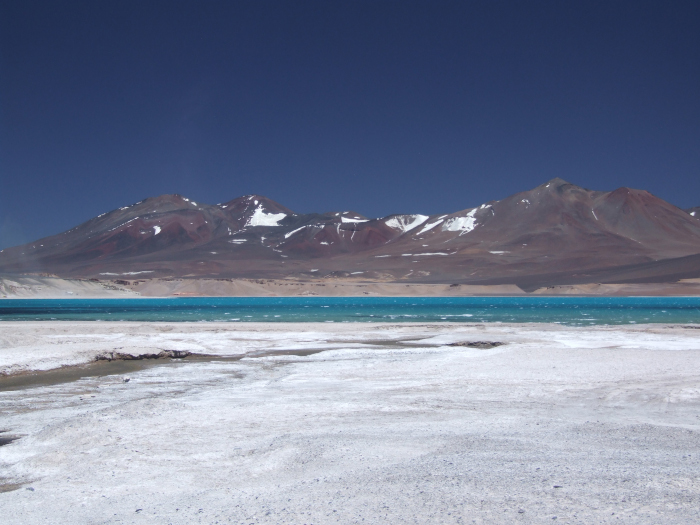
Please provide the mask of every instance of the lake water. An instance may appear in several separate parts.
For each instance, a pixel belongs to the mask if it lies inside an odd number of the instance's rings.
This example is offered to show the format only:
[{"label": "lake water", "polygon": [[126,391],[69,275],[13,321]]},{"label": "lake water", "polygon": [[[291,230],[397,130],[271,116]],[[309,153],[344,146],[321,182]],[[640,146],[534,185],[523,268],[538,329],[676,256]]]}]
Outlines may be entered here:
[{"label": "lake water", "polygon": [[700,323],[700,297],[466,297],[462,298],[356,297],[329,298],[323,297],[249,297],[245,298],[218,297],[214,298],[120,299],[53,299],[49,300],[15,299],[0,300],[0,321],[34,320],[131,321],[290,322],[507,322],[511,323],[546,322],[574,325],[649,323]]}]

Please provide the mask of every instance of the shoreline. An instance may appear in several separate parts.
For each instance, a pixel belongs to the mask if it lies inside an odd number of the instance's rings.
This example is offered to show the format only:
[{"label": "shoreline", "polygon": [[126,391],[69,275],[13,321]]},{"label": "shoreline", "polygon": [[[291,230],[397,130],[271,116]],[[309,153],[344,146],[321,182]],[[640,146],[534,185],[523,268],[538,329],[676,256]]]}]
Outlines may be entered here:
[{"label": "shoreline", "polygon": [[691,294],[655,295],[653,294],[645,295],[640,294],[626,295],[578,294],[517,294],[443,295],[375,295],[371,296],[355,295],[300,295],[263,296],[259,295],[181,295],[159,296],[130,296],[124,297],[112,296],[86,297],[74,295],[63,297],[48,296],[26,297],[1,297],[0,302],[12,300],[18,301],[27,300],[59,300],[63,301],[80,300],[97,300],[126,299],[133,300],[192,299],[252,299],[256,298],[265,299],[276,299],[285,298],[294,299],[309,298],[328,299],[361,298],[388,299],[392,298],[421,299],[475,298],[569,298],[660,298],[664,297],[671,298],[695,298],[699,295]]},{"label": "shoreline", "polygon": [[196,297],[302,297],[307,296],[330,297],[505,297],[612,296],[625,297],[644,296],[655,297],[700,296],[700,279],[690,279],[668,283],[642,283],[558,285],[540,288],[531,292],[526,292],[514,284],[491,285],[449,284],[432,284],[324,279],[306,281],[259,279],[159,279],[121,280],[72,279],[38,276],[0,276],[0,300],[28,298],[42,299],[97,298],[141,298]]}]

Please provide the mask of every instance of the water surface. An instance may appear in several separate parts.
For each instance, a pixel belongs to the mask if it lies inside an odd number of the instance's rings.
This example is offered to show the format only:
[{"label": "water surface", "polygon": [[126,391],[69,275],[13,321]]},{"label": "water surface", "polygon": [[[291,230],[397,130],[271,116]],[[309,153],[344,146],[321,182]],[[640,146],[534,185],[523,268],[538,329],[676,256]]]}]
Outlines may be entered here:
[{"label": "water surface", "polygon": [[511,323],[544,322],[578,325],[646,323],[700,323],[700,297],[464,297],[452,298],[416,297],[197,297],[182,298],[94,299],[12,299],[0,300],[0,321],[36,320],[180,322],[184,321],[253,322],[505,322]]}]

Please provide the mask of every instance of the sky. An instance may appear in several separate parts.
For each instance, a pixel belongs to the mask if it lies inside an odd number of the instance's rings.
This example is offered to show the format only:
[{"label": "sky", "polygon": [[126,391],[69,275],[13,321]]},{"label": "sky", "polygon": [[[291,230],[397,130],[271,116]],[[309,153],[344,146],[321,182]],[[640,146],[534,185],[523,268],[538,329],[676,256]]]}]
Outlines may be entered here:
[{"label": "sky", "polygon": [[530,189],[556,177],[596,191],[626,186],[645,189],[682,208],[700,205],[700,1],[517,1],[377,0],[211,1],[64,1],[4,0],[0,3],[0,249],[61,232],[101,213],[159,194],[178,193],[200,202],[215,204],[253,193],[269,197],[299,213],[351,210],[374,217],[397,213],[446,214]]}]

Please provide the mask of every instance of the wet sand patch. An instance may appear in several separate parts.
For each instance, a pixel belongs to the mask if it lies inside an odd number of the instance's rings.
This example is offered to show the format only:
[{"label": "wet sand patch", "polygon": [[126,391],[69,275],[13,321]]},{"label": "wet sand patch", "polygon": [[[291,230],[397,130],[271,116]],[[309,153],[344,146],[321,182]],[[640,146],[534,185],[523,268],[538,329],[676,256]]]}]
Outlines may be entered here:
[{"label": "wet sand patch", "polygon": [[0,431],[0,446],[2,446],[7,445],[20,438],[18,436],[8,435],[1,435],[6,433],[8,431]]},{"label": "wet sand patch", "polygon": [[409,337],[411,338],[389,339],[372,339],[359,341],[350,339],[337,341],[338,343],[353,344],[359,344],[369,346],[393,348],[409,348],[413,347],[420,348],[438,347],[443,345],[439,344],[422,342],[426,337]]},{"label": "wet sand patch", "polygon": [[55,385],[76,381],[86,378],[133,373],[157,365],[157,360],[132,360],[126,361],[116,360],[110,361],[103,360],[76,366],[68,366],[45,371],[35,371],[4,376],[0,376],[0,392]]},{"label": "wet sand patch", "polygon": [[22,488],[23,484],[21,483],[3,483],[2,479],[0,479],[0,493],[2,493],[11,492],[19,489]]},{"label": "wet sand patch", "polygon": [[471,341],[469,342],[456,342],[448,344],[447,346],[458,347],[465,347],[481,349],[491,349],[500,346],[508,344],[509,343],[497,341]]},{"label": "wet sand patch", "polygon": [[238,358],[256,358],[276,356],[295,356],[304,357],[330,350],[326,348],[317,349],[305,349],[283,350],[279,350],[256,352],[241,356]]},{"label": "wet sand patch", "polygon": [[180,363],[206,362],[239,361],[244,358],[258,358],[274,356],[296,356],[303,357],[329,350],[323,349],[278,350],[258,352],[233,356],[221,356],[209,354],[197,354],[189,353],[185,356],[177,357],[172,357],[169,350],[158,354],[145,354],[137,355],[113,353],[97,356],[95,361],[87,364],[63,367],[45,371],[34,371],[10,375],[0,376],[0,392],[63,384],[89,378],[131,374],[157,366],[171,366]]}]

